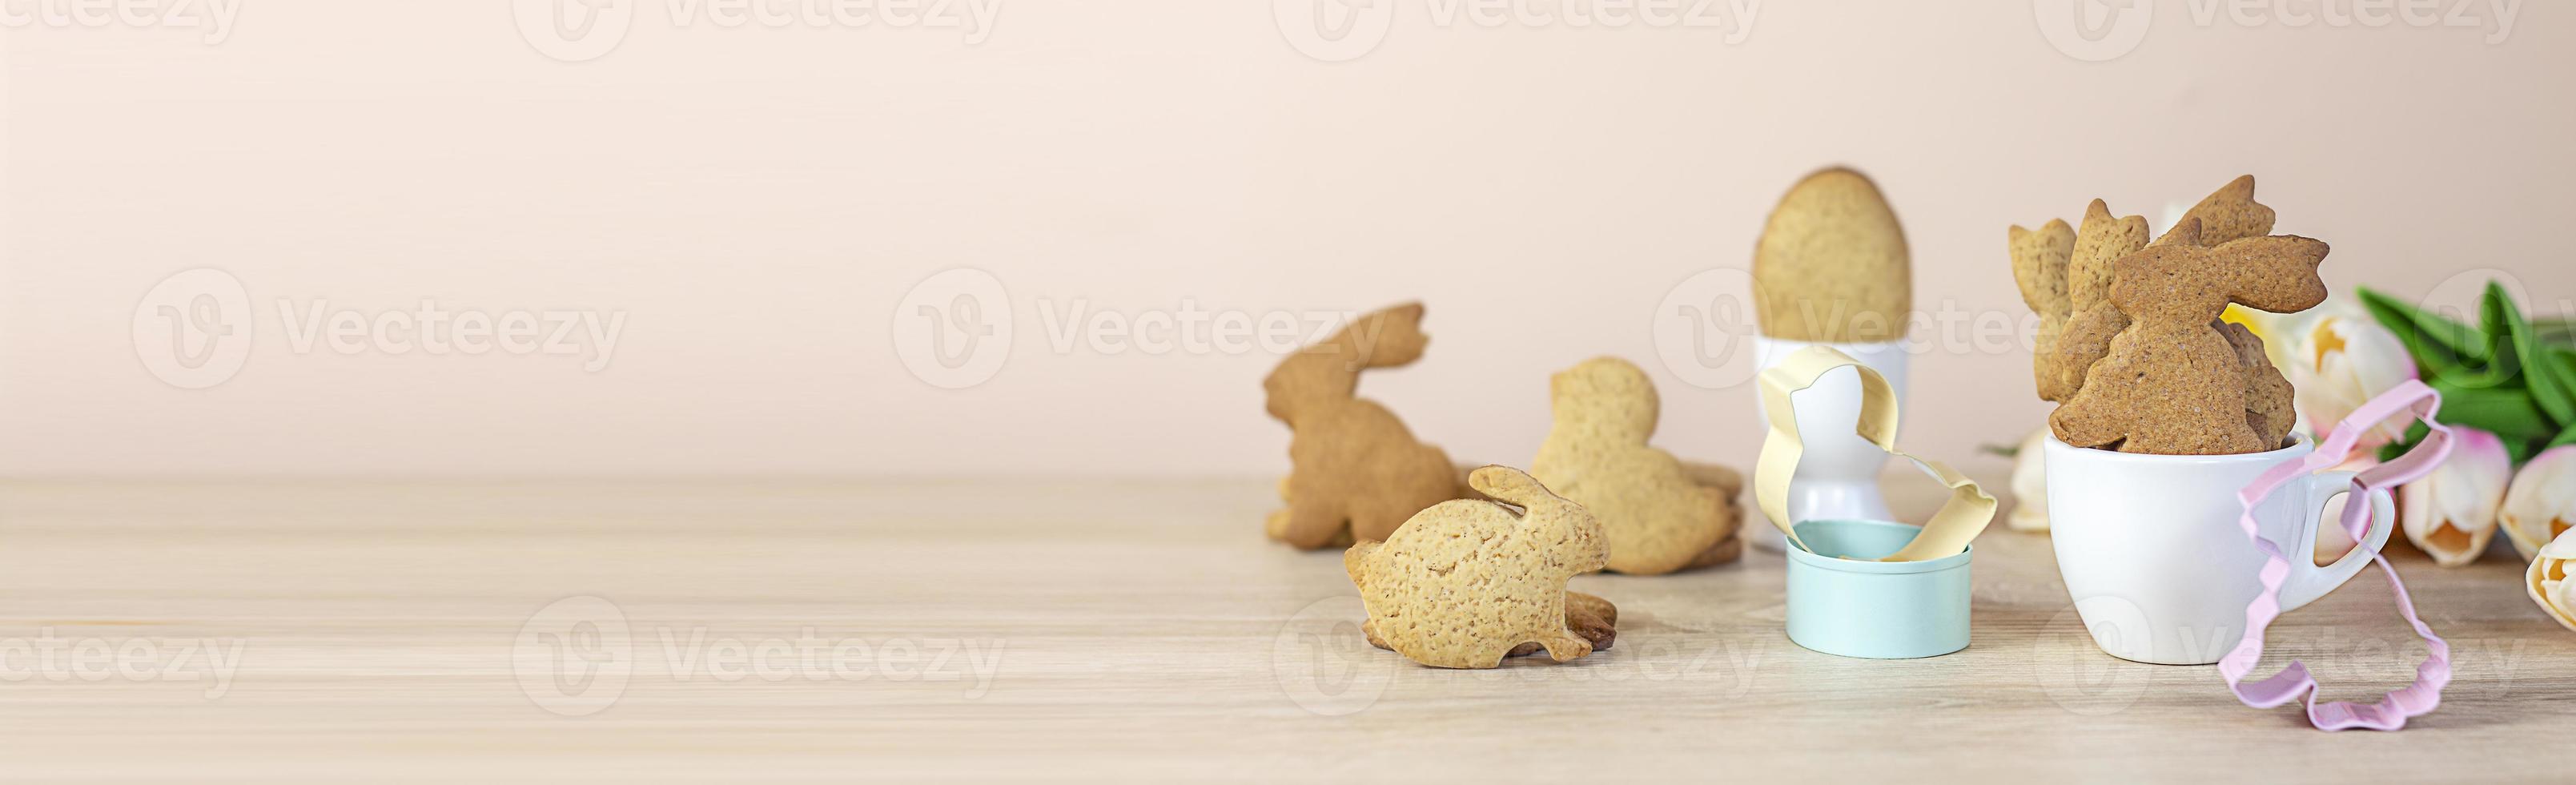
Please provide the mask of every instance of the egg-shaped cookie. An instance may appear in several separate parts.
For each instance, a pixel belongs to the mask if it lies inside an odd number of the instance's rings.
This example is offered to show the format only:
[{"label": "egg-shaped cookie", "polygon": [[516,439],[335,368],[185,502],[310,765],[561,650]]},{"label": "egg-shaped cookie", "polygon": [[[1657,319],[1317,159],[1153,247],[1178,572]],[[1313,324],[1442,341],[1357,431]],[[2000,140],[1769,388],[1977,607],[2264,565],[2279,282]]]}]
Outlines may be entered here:
[{"label": "egg-shaped cookie", "polygon": [[1849,168],[1831,168],[1809,175],[1790,190],[1771,214],[1757,245],[1752,273],[1755,285],[1757,318],[1764,334],[1777,339],[1833,343],[1884,343],[1905,337],[1912,295],[1909,248],[1897,217],[1871,179]]}]

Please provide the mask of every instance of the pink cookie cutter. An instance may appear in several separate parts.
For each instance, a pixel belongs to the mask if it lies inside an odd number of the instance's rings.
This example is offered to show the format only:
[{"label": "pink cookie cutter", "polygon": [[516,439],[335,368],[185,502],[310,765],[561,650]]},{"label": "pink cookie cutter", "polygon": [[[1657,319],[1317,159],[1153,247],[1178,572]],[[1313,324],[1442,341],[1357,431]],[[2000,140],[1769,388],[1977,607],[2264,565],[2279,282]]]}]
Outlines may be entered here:
[{"label": "pink cookie cutter", "polygon": [[2448,645],[2420,619],[2399,575],[2379,551],[2369,553],[2391,585],[2400,613],[2428,646],[2427,658],[2418,666],[2416,682],[2386,694],[2379,703],[2318,702],[2319,687],[2302,662],[2294,661],[2276,675],[2253,682],[2242,681],[2261,658],[2265,630],[2280,614],[2279,594],[2291,566],[2278,545],[2260,535],[2254,511],[2271,493],[2297,479],[2345,461],[2363,432],[2392,417],[2409,414],[2429,427],[2429,435],[2404,455],[2357,474],[2352,497],[2344,507],[2341,524],[2357,543],[2365,542],[2371,505],[2362,502],[2372,494],[2391,493],[2399,486],[2429,474],[2451,454],[2453,433],[2434,419],[2442,401],[2438,392],[2412,379],[2364,404],[2337,426],[2309,456],[2270,469],[2238,494],[2247,511],[2239,520],[2255,547],[2268,558],[2260,573],[2261,591],[2247,608],[2247,631],[2238,646],[2217,664],[2234,694],[2250,707],[2272,708],[2305,695],[2306,714],[2315,727],[2328,732],[2355,728],[2401,730],[2408,719],[2434,711],[2452,674]]}]

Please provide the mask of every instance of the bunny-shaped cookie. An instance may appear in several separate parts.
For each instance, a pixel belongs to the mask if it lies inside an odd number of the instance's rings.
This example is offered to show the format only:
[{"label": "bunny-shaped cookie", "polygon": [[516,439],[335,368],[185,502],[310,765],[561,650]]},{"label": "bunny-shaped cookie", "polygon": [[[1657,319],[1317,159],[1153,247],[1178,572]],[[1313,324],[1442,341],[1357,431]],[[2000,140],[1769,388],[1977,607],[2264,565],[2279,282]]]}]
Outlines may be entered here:
[{"label": "bunny-shaped cookie", "polygon": [[1355,397],[1360,369],[1406,366],[1421,356],[1429,339],[1418,329],[1424,308],[1416,302],[1363,316],[1330,338],[1288,357],[1264,380],[1268,413],[1291,427],[1292,474],[1281,484],[1287,509],[1271,516],[1266,525],[1270,537],[1309,550],[1355,539],[1383,539],[1417,511],[1455,497],[1450,462],[1440,449],[1419,443],[1393,413],[1377,403]]},{"label": "bunny-shaped cookie", "polygon": [[[2102,199],[2091,202],[2069,249],[2062,222],[2053,221],[2039,233],[2013,227],[2012,240],[2014,267],[2026,299],[2044,318],[2035,353],[2040,398],[2063,403],[2080,391],[2091,368],[2109,353],[2112,340],[2130,326],[2131,319],[2109,300],[2117,261],[2154,245],[2213,246],[2270,233],[2277,214],[2255,199],[2255,179],[2244,175],[2197,203],[2169,232],[2151,242],[2146,221],[2139,216],[2114,217]],[[2246,388],[2247,420],[2263,445],[2285,444],[2296,419],[2290,414],[2292,395],[2287,379],[2264,357],[2261,340],[2246,329],[2212,320],[2211,328],[2220,331],[2238,354]],[[2052,310],[2043,306],[2063,307],[2068,315],[2051,325]]]},{"label": "bunny-shaped cookie", "polygon": [[[1598,596],[1568,590],[1565,594],[1567,628],[1586,640],[1596,652],[1609,649],[1615,644],[1616,634],[1617,610],[1614,604]],[[1361,627],[1365,638],[1372,647],[1392,651],[1393,647],[1377,634],[1372,624],[1365,621]],[[1539,642],[1531,641],[1516,646],[1508,653],[1507,657],[1522,657],[1545,650]],[[1346,570],[1349,565],[1346,551]]]},{"label": "bunny-shaped cookie", "polygon": [[2074,311],[2069,290],[2068,270],[2078,236],[2063,220],[2051,219],[2036,231],[2015,225],[2008,229],[2008,244],[2015,277],[2026,306],[2041,317],[2033,353],[2035,382],[2043,399],[2052,401],[2061,399],[2054,367],[2055,347]]},{"label": "bunny-shaped cookie", "polygon": [[2246,384],[2247,421],[2267,451],[2286,445],[2296,426],[2295,389],[2281,370],[2270,362],[2261,338],[2244,325],[2223,322],[2213,326],[2221,330],[2240,359],[2240,369]]},{"label": "bunny-shaped cookie", "polygon": [[2089,369],[2082,388],[2050,417],[2054,433],[2067,444],[2086,448],[2118,443],[2122,452],[2187,455],[2252,453],[2274,449],[2248,420],[2248,374],[2236,344],[2214,324],[2229,303],[2285,314],[2315,307],[2328,293],[2316,270],[2329,251],[2327,243],[2294,235],[2245,238],[2213,247],[2164,242],[2117,261],[2110,299],[2132,323],[2111,341],[2106,357]]},{"label": "bunny-shaped cookie", "polygon": [[1554,424],[1531,464],[1531,475],[1560,495],[1583,506],[1600,519],[1609,547],[1608,570],[1632,574],[1665,574],[1691,566],[1699,556],[1734,534],[1738,519],[1729,513],[1729,496],[1695,481],[1681,462],[1665,451],[1648,446],[1659,417],[1659,398],[1650,378],[1638,367],[1614,356],[1591,359],[1551,377]]},{"label": "bunny-shaped cookie", "polygon": [[[2097,199],[2090,206],[2077,236],[2067,275],[2072,315],[2050,351],[2055,378],[2043,386],[2043,398],[2062,402],[2079,390],[2090,367],[2108,354],[2110,340],[2128,327],[2129,318],[2109,298],[2117,261],[2150,246],[2143,217],[2114,218],[2103,201]],[[2199,202],[2178,223],[2153,244],[2213,246],[2270,233],[2277,215],[2273,209],[2255,201],[2255,179],[2243,175]]]},{"label": "bunny-shaped cookie", "polygon": [[1415,514],[1384,542],[1360,541],[1345,553],[1345,567],[1360,592],[1369,616],[1366,629],[1398,653],[1425,665],[1450,668],[1493,668],[1522,643],[1538,642],[1553,661],[1564,662],[1590,654],[1593,644],[1568,626],[1566,583],[1574,576],[1600,569],[1609,558],[1599,523],[1583,507],[1560,497],[1522,471],[1491,465],[1470,474],[1475,490],[1521,508],[1521,513],[1490,501],[1448,500]]}]

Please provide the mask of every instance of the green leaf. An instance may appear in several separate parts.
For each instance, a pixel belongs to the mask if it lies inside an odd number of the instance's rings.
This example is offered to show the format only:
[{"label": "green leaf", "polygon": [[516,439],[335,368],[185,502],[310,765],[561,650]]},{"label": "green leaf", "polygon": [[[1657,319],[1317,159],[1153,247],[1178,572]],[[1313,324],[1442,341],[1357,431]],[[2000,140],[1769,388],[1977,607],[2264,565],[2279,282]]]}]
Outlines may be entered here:
[{"label": "green leaf", "polygon": [[2535,320],[2533,324],[2536,338],[2543,343],[2556,347],[2565,347],[2576,346],[2576,322],[2565,318],[2546,320]]},{"label": "green leaf", "polygon": [[2420,421],[2412,424],[2406,432],[2403,438],[2382,446],[2378,457],[2381,462],[2393,461],[2412,449],[2430,433],[2429,427]]},{"label": "green leaf", "polygon": [[2408,355],[2415,360],[2420,377],[2431,378],[2457,367],[2453,354],[2428,338],[2402,306],[2365,287],[2358,290],[2363,306],[2377,321],[2397,338]]},{"label": "green leaf", "polygon": [[2446,423],[2471,427],[2494,433],[2509,445],[2554,436],[2560,430],[2549,422],[2524,390],[2515,389],[2457,387],[2442,379],[2436,379],[2428,383],[2445,397],[2439,419]]},{"label": "green leaf", "polygon": [[2565,446],[2576,445],[2576,425],[2572,425],[2559,433],[2556,438],[2547,444],[2545,449],[2552,449]]},{"label": "green leaf", "polygon": [[[2431,379],[2450,374],[2461,367],[2459,352],[2452,343],[2463,339],[2457,332],[2470,329],[2424,311],[2364,286],[2358,290],[2359,299],[2372,316],[2397,337],[2407,352],[2416,362],[2421,377]],[[2450,335],[2449,339],[2437,339],[2431,333],[2437,331]],[[2428,331],[2427,324],[2435,325]]]},{"label": "green leaf", "polygon": [[[2487,322],[2491,331],[2501,328],[2499,336],[2507,342],[2503,350],[2496,353],[2500,360],[2492,365],[2509,370],[2514,366],[2527,366],[2525,385],[2535,404],[2558,425],[2576,423],[2576,389],[2568,386],[2538,345],[2531,326],[2500,284],[2491,282],[2482,305],[2482,319]],[[2501,359],[2509,352],[2512,358],[2511,363]]]},{"label": "green leaf", "polygon": [[[2551,377],[2555,386],[2568,394],[2571,399],[2576,399],[2576,350],[2545,346],[2540,348],[2542,358],[2531,363],[2535,374],[2545,374]],[[2562,420],[2560,425],[2576,425],[2576,421]]]},{"label": "green leaf", "polygon": [[2488,337],[2475,328],[2370,289],[2362,288],[2359,292],[2365,304],[2383,324],[2402,334],[2411,329],[2433,344],[2441,346],[2449,354],[2468,359],[2485,360],[2492,345]]},{"label": "green leaf", "polygon": [[2528,324],[2523,320],[2518,307],[2500,283],[2492,280],[2482,294],[2479,305],[2480,328],[2489,340],[2489,356],[2498,356],[2501,351],[2510,344],[2512,333],[2517,329],[2528,330]]},{"label": "green leaf", "polygon": [[2477,366],[2453,366],[2433,375],[2436,379],[2460,388],[2489,389],[2523,391],[2525,386],[2509,364],[2491,362]]}]

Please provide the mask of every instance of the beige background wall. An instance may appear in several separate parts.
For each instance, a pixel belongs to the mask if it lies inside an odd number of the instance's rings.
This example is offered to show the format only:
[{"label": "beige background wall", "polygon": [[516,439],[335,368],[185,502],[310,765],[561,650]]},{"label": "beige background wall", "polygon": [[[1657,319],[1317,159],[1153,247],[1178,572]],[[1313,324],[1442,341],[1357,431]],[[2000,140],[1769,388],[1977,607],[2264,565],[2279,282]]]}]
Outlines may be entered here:
[{"label": "beige background wall", "polygon": [[[2329,282],[2424,294],[2472,267],[2504,269],[2550,311],[2576,296],[2564,228],[2576,205],[2576,19],[2560,4],[2517,2],[2511,28],[2286,26],[2278,16],[2194,18],[2195,2],[2156,2],[2133,52],[2087,63],[2051,45],[2033,3],[1761,2],[1746,26],[1610,29],[1437,23],[1448,0],[1375,0],[1395,13],[1375,48],[1348,62],[1319,62],[1290,42],[1307,0],[1003,0],[987,29],[686,24],[650,0],[604,56],[567,64],[531,45],[505,1],[225,0],[240,11],[226,29],[18,24],[5,30],[5,222],[0,237],[0,475],[830,473],[1269,473],[1284,469],[1285,429],[1261,415],[1265,350],[1099,353],[1083,338],[1060,350],[1046,320],[1065,311],[1303,313],[1426,300],[1434,345],[1418,366],[1371,376],[1363,387],[1461,460],[1524,461],[1546,430],[1546,374],[1596,353],[1626,354],[1656,371],[1667,396],[1661,443],[1688,456],[1745,462],[1756,448],[1750,388],[1697,389],[1655,359],[1658,310],[1675,284],[1707,269],[1743,266],[1769,204],[1803,171],[1841,161],[1876,175],[1911,233],[1922,308],[1961,317],[2022,318],[2002,253],[2005,226],[2077,215],[2092,196],[2150,217],[2249,171],[2290,231],[2330,240]],[[447,312],[623,315],[613,355],[394,353],[384,338],[297,348],[306,313],[414,311],[425,298]],[[2040,421],[2021,349],[1946,346],[1918,359],[1909,441],[1937,456],[2013,439]],[[956,301],[946,278],[907,304],[915,285],[958,266],[983,269],[1003,286],[1014,339],[988,381],[952,391],[916,379],[897,353],[930,340],[914,304]],[[166,384],[149,362],[202,353],[156,306],[237,330],[238,370]],[[198,301],[205,277],[155,292],[174,273],[209,266],[240,282],[240,299]],[[2489,19],[2488,0],[2438,3]]]}]

